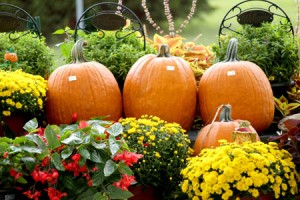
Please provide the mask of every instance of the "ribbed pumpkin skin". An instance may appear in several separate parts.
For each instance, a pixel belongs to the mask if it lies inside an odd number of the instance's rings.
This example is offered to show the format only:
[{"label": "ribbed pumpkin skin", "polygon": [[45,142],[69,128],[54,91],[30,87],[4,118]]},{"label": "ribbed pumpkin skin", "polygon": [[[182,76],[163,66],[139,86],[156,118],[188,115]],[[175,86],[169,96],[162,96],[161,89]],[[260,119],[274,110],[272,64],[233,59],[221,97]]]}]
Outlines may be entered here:
[{"label": "ribbed pumpkin skin", "polygon": [[[134,117],[138,118],[145,114],[158,116],[158,117],[171,123],[174,122],[179,123],[185,130],[189,130],[191,127],[195,116],[197,101],[197,87],[193,72],[186,61],[182,58],[173,56],[171,57],[159,57],[155,55],[146,55],[141,58],[133,65],[128,74],[125,81],[123,91],[123,99],[124,113],[126,117]],[[168,70],[169,66],[173,66],[175,70]]]},{"label": "ribbed pumpkin skin", "polygon": [[[95,62],[82,62],[84,63],[68,64],[57,68],[50,76],[48,82],[48,88],[46,106],[46,112],[48,123],[55,124],[68,124],[72,122],[72,113],[78,113],[78,120],[88,120],[92,117],[111,115],[104,119],[117,120],[122,116],[122,96],[116,80],[111,72],[102,64]],[[75,81],[69,81],[69,78],[77,76]]]},{"label": "ribbed pumpkin skin", "polygon": [[[199,154],[200,153],[202,149],[207,148],[216,147],[220,145],[219,140],[223,139],[228,141],[229,142],[233,142],[232,136],[232,132],[237,128],[239,127],[239,120],[234,120],[236,121],[224,122],[214,122],[212,126],[209,124],[205,126],[199,131],[196,139],[194,145],[194,154],[195,156]],[[251,132],[256,132],[256,131],[252,126],[248,127],[253,131]],[[256,140],[258,141],[260,140],[258,135],[257,134]]]},{"label": "ribbed pumpkin skin", "polygon": [[[232,62],[221,62],[212,66],[207,70],[206,70],[201,79],[198,88],[198,98],[200,115],[205,125],[211,122],[219,105],[224,104],[230,104],[233,110],[232,114],[232,118],[237,119],[242,119],[250,121],[252,126],[259,132],[267,129],[270,125],[274,116],[274,101],[273,94],[270,83],[263,71],[254,63],[246,61],[236,61]],[[235,75],[229,75],[233,73],[234,71]]]}]

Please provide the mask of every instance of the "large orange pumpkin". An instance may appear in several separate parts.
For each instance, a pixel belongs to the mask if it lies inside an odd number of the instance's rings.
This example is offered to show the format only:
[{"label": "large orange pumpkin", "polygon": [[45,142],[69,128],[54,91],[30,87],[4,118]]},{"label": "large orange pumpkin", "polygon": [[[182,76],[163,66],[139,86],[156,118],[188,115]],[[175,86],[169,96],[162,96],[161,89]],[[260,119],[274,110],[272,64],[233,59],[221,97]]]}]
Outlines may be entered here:
[{"label": "large orange pumpkin", "polygon": [[[222,105],[221,109],[222,109],[220,116],[220,120],[218,121],[213,121],[212,123],[205,126],[199,131],[196,139],[194,145],[194,155],[198,155],[200,153],[202,149],[207,148],[216,147],[220,145],[219,140],[226,140],[229,142],[233,142],[233,131],[240,127],[240,124],[245,121],[243,120],[233,120],[231,117],[232,109],[231,111],[231,106],[227,104],[228,105]],[[249,132],[256,133],[256,131],[252,126],[247,127],[247,128]],[[258,135],[256,134],[256,140],[259,141],[260,139]]]},{"label": "large orange pumpkin", "polygon": [[93,117],[104,116],[108,116],[107,120],[118,120],[122,115],[122,96],[116,80],[111,72],[103,65],[97,62],[89,62],[85,61],[82,52],[85,42],[81,40],[77,41],[72,50],[72,63],[57,68],[50,76],[48,82],[48,88],[46,106],[46,113],[48,122],[52,124],[68,124],[72,122],[72,115],[77,112],[78,120],[87,120]]},{"label": "large orange pumpkin", "polygon": [[274,114],[274,99],[270,83],[267,77],[260,67],[251,62],[245,61],[239,61],[237,58],[237,53],[238,43],[237,39],[232,38],[229,43],[227,51],[226,60],[215,64],[205,71],[199,83],[198,90],[199,109],[202,120],[206,124],[210,123],[214,115],[214,111],[222,104],[231,104],[233,108],[232,118],[237,119],[244,119],[250,121],[253,127],[259,132],[260,132],[268,128],[273,120]]},{"label": "large orange pumpkin", "polygon": [[126,117],[134,117],[138,118],[145,114],[157,116],[166,121],[179,123],[184,129],[189,130],[191,127],[195,116],[197,101],[197,89],[195,77],[188,63],[183,58],[169,55],[169,45],[161,45],[160,50],[158,55],[149,54],[142,57],[132,66],[125,80],[123,91],[123,99],[124,113]]}]

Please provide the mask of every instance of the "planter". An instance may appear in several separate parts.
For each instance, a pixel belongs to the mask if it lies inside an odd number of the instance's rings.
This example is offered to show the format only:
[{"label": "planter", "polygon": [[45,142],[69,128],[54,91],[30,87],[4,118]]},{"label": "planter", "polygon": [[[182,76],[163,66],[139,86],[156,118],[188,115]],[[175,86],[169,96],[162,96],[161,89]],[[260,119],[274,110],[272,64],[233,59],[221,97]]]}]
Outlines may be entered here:
[{"label": "planter", "polygon": [[131,200],[158,200],[159,198],[157,194],[156,193],[155,189],[152,187],[148,187],[137,185],[133,185],[135,186],[130,186],[129,189],[130,192],[133,193],[134,196],[128,199]]},{"label": "planter", "polygon": [[289,88],[289,87],[294,85],[294,82],[292,81],[290,82],[276,83],[272,83],[271,85],[273,93],[273,96],[277,98],[280,98],[283,94],[286,98],[287,96],[287,91]]},{"label": "planter", "polygon": [[0,192],[0,200],[17,200],[17,191],[14,189],[6,188],[8,189],[1,189]]},{"label": "planter", "polygon": [[252,197],[240,197],[240,200],[275,200],[275,198],[271,195],[273,194],[265,194],[261,192],[258,198]]},{"label": "planter", "polygon": [[5,136],[10,138],[14,138],[14,137],[23,135],[25,131],[24,131],[23,127],[27,121],[28,122],[32,117],[32,115],[28,113],[12,113],[12,115],[4,118],[4,124],[0,125],[0,135],[1,137]]}]

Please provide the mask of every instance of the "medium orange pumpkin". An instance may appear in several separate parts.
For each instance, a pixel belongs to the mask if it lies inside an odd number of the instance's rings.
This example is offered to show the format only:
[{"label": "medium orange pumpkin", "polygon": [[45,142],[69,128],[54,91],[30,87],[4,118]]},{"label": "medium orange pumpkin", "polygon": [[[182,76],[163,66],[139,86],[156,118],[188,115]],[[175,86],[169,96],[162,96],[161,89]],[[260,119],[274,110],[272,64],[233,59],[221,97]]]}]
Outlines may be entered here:
[{"label": "medium orange pumpkin", "polygon": [[188,63],[183,58],[169,55],[169,45],[161,45],[158,55],[149,54],[142,57],[132,66],[125,80],[123,91],[123,99],[124,113],[126,117],[134,117],[138,118],[145,114],[157,116],[166,121],[179,123],[184,129],[189,130],[191,127],[195,116],[197,101],[197,89],[195,77]]},{"label": "medium orange pumpkin", "polygon": [[[231,111],[231,106],[227,104],[228,105],[222,105],[222,110],[220,116],[220,120],[218,121],[213,121],[212,123],[205,126],[199,131],[194,144],[194,154],[195,156],[199,154],[200,153],[202,149],[207,148],[216,147],[220,145],[219,140],[226,140],[229,142],[233,142],[233,131],[237,130],[240,126],[241,123],[245,121],[241,120],[232,120],[231,116],[232,110]],[[256,131],[252,126],[250,126],[246,128],[248,132],[256,133]],[[260,139],[258,135],[256,134],[256,140],[259,141]]]},{"label": "medium orange pumpkin", "polygon": [[205,125],[206,124],[210,123],[218,106],[224,104],[230,104],[233,108],[232,118],[237,119],[244,119],[250,121],[252,126],[259,132],[266,130],[269,127],[273,120],[274,114],[274,99],[270,83],[267,77],[260,67],[251,62],[245,61],[239,61],[237,58],[237,53],[238,43],[237,39],[232,38],[229,43],[227,51],[226,60],[215,64],[205,71],[199,83],[198,90],[198,97],[200,115]]},{"label": "medium orange pumpkin", "polygon": [[97,62],[88,62],[84,60],[83,53],[83,47],[86,43],[81,40],[77,41],[72,50],[72,63],[57,68],[50,76],[48,82],[48,86],[46,106],[46,113],[48,122],[52,124],[68,124],[72,122],[72,115],[77,112],[78,120],[87,120],[93,117],[104,116],[108,116],[107,120],[118,120],[122,115],[122,96],[116,80],[111,72],[103,65]]}]

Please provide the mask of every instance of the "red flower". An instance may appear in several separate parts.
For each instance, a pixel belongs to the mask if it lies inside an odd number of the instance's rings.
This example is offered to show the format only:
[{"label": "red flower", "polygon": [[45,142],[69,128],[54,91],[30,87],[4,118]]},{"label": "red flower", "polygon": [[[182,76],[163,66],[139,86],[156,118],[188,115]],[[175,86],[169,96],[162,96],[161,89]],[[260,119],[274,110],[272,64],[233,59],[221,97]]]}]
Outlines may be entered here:
[{"label": "red flower", "polygon": [[3,159],[6,159],[8,157],[9,153],[8,152],[4,152],[3,155]]},{"label": "red flower", "polygon": [[78,119],[78,113],[73,113],[72,116],[72,123],[76,123]]},{"label": "red flower", "polygon": [[132,183],[136,182],[135,181],[135,177],[134,176],[130,176],[126,174],[125,173],[122,177],[122,179],[118,181],[113,183],[112,185],[117,187],[123,190],[128,190],[128,188],[131,184]]},{"label": "red flower", "polygon": [[41,192],[39,191],[35,191],[33,194],[33,192],[29,190],[22,193],[26,196],[28,197],[26,198],[37,200],[39,200],[40,195],[41,197]]},{"label": "red flower", "polygon": [[77,153],[73,155],[72,156],[72,160],[77,161],[79,161],[81,157],[81,155]]},{"label": "red flower", "polygon": [[67,193],[64,192],[63,194],[62,192],[51,187],[49,187],[46,191],[48,192],[48,196],[50,200],[60,200],[62,197],[67,196]]},{"label": "red flower", "polygon": [[113,160],[116,161],[124,161],[124,162],[127,166],[131,166],[136,163],[137,163],[138,159],[142,158],[143,156],[142,154],[138,154],[131,152],[125,151],[120,154],[117,153],[114,157]]},{"label": "red flower", "polygon": [[86,122],[88,121],[80,121],[79,124],[79,128],[81,129],[86,127],[90,125]]}]

